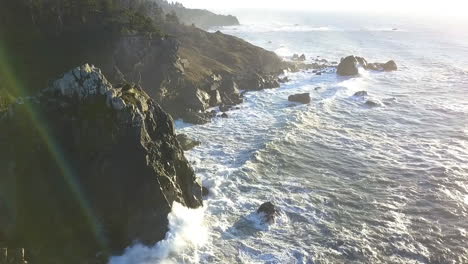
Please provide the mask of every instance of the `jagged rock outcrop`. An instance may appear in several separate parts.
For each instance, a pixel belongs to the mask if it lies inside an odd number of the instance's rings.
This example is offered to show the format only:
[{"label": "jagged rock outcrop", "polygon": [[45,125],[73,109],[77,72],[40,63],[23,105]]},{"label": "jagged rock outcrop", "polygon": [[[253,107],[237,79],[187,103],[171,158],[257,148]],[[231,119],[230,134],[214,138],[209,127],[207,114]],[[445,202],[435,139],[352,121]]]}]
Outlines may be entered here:
[{"label": "jagged rock outcrop", "polygon": [[396,71],[398,68],[395,62],[391,60],[385,63],[368,63],[367,60],[362,57],[354,56],[350,56],[342,58],[337,68],[337,74],[343,76],[351,76],[359,74],[359,66],[367,70],[382,71]]},{"label": "jagged rock outcrop", "polygon": [[201,144],[201,142],[190,138],[185,134],[178,134],[177,136],[177,140],[178,140],[183,150],[186,151],[190,150]]},{"label": "jagged rock outcrop", "polygon": [[26,259],[32,263],[105,263],[107,255],[119,253],[126,247],[137,241],[146,244],[152,244],[163,239],[168,228],[167,216],[174,201],[193,208],[202,206],[202,189],[176,138],[172,118],[139,87],[130,85],[114,87],[108,82],[98,69],[88,65],[84,65],[67,73],[37,96],[21,99],[10,107],[8,111],[0,114],[0,222],[0,247],[27,248]]}]

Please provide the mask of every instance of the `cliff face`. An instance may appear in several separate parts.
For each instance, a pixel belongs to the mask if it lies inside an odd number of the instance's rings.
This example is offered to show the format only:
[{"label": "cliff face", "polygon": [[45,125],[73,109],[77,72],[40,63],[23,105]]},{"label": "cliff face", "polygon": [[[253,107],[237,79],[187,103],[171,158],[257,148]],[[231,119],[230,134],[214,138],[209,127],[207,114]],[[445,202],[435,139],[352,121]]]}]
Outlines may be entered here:
[{"label": "cliff face", "polygon": [[161,109],[143,90],[134,86],[112,87],[98,69],[85,65],[66,74],[37,96],[23,99],[12,105],[7,112],[0,113],[0,247],[5,246],[27,248],[26,257],[33,263],[88,263],[83,260],[103,258],[90,263],[103,263],[107,255],[118,253],[135,241],[150,245],[164,238],[167,228],[167,216],[174,201],[192,208],[202,205],[201,187],[187,161],[175,136],[172,118]]},{"label": "cliff face", "polygon": [[274,53],[255,46],[239,38],[218,32],[210,33],[194,27],[175,24],[166,24],[165,31],[176,38],[179,43],[177,55],[180,59],[183,67],[181,78],[184,84],[178,88],[180,96],[171,100],[163,100],[163,106],[177,116],[184,114],[169,107],[175,105],[182,106],[183,111],[201,112],[210,107],[225,104],[235,104],[242,101],[239,90],[253,90],[280,87],[276,77],[290,66]]},{"label": "cliff face", "polygon": [[117,41],[114,49],[109,52],[109,60],[96,62],[107,76],[111,76],[111,82],[119,83],[124,80],[140,84],[150,96],[158,102],[167,111],[176,118],[183,117],[186,121],[193,122],[193,114],[203,112],[210,107],[224,104],[229,105],[236,104],[242,101],[240,90],[254,90],[279,87],[277,77],[283,70],[292,66],[281,59],[274,53],[255,46],[239,38],[218,32],[210,33],[197,28],[176,23],[166,23],[163,29],[171,36],[167,38],[152,38],[146,35],[134,35],[121,38]]},{"label": "cliff face", "polygon": [[[0,71],[4,69],[11,71],[16,80],[20,80],[27,89],[20,89],[3,84],[0,77],[0,110],[11,101],[5,95],[21,96],[34,94],[47,85],[66,69],[85,63],[90,63],[99,67],[112,84],[130,82],[141,85],[149,95],[167,111],[176,118],[183,117],[186,121],[198,123],[208,121],[208,113],[199,114],[212,106],[237,104],[242,101],[240,90],[252,90],[278,87],[277,75],[285,68],[290,67],[273,53],[250,44],[238,38],[220,33],[209,33],[196,27],[184,25],[170,19],[162,19],[162,10],[153,2],[116,0],[114,9],[101,7],[99,12],[95,12],[95,7],[83,4],[81,13],[59,1],[41,0],[44,4],[41,8],[26,0],[7,0],[8,5],[0,10],[0,38],[4,39],[0,51],[8,55],[0,61]],[[165,5],[182,10],[181,6],[168,4],[162,0]],[[162,29],[164,34],[154,28]],[[136,12],[142,8],[145,12]]]}]

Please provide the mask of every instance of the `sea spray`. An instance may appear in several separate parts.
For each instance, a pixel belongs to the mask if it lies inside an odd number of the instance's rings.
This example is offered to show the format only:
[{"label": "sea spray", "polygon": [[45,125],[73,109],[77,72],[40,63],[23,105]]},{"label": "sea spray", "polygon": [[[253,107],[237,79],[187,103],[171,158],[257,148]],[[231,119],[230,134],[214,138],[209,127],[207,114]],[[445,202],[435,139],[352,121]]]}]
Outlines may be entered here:
[{"label": "sea spray", "polygon": [[[168,215],[169,225],[169,230],[164,240],[151,247],[146,246],[139,244],[127,248],[122,256],[117,256],[110,259],[109,264],[135,264],[178,263],[172,258],[176,255],[180,255],[184,250],[196,248],[201,246],[206,242],[208,234],[207,230],[203,223],[205,208],[189,209],[178,203],[173,203],[172,212]],[[192,254],[191,259],[186,261],[190,263],[198,263],[197,256]]]}]

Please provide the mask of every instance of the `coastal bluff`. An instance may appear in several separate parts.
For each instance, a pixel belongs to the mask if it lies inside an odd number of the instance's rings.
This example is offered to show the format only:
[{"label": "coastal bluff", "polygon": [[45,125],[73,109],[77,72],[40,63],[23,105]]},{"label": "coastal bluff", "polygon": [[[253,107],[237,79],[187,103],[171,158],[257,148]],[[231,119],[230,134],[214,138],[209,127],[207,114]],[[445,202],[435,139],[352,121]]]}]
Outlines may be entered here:
[{"label": "coastal bluff", "polygon": [[0,115],[0,248],[22,248],[23,260],[12,259],[16,264],[26,260],[30,263],[106,263],[108,255],[121,253],[125,248],[136,241],[150,246],[163,239],[168,229],[168,216],[174,201],[190,208],[196,208],[202,206],[202,188],[177,141],[172,118],[139,87],[128,84],[112,86],[98,68],[86,64],[70,71],[35,96],[19,99]]}]

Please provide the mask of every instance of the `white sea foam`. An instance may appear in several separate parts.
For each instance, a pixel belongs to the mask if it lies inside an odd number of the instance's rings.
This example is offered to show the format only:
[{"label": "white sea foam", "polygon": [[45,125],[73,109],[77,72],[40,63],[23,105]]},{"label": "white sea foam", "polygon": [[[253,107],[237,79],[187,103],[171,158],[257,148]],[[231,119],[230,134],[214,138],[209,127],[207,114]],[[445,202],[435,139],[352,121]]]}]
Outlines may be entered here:
[{"label": "white sea foam", "polygon": [[[228,119],[216,118],[210,124],[195,126],[176,121],[177,131],[203,142],[199,147],[185,153],[210,193],[207,199],[205,220],[210,232],[209,243],[192,243],[190,239],[173,239],[181,228],[172,228],[168,238],[154,247],[135,246],[129,249],[124,257],[115,258],[112,264],[131,263],[158,263],[170,261],[184,263],[341,263],[345,262],[384,263],[429,263],[433,255],[447,259],[457,256],[460,263],[467,262],[468,251],[462,242],[460,247],[450,246],[443,234],[433,235],[430,230],[452,230],[453,226],[440,227],[444,219],[445,207],[450,209],[451,224],[458,226],[460,230],[468,230],[465,221],[455,222],[453,210],[467,215],[468,197],[466,183],[466,152],[468,129],[452,121],[459,130],[453,129],[434,140],[428,140],[442,124],[450,121],[450,114],[466,121],[466,110],[459,100],[467,91],[459,73],[449,70],[445,73],[458,88],[446,93],[448,78],[433,80],[432,61],[437,59],[425,50],[432,42],[414,37],[415,43],[397,38],[405,34],[385,33],[392,28],[370,28],[362,30],[363,25],[355,26],[354,32],[340,32],[340,25],[324,28],[291,24],[274,24],[270,25],[246,25],[224,28],[220,31],[242,37],[286,57],[298,52],[312,58],[318,55],[335,60],[350,54],[362,55],[371,61],[394,58],[401,67],[399,71],[391,73],[379,73],[360,69],[360,75],[352,78],[338,77],[333,72],[317,76],[310,72],[286,73],[290,80],[280,88],[246,93],[239,110],[228,111]],[[272,225],[265,225],[255,212],[259,205],[270,200],[284,211]],[[312,101],[309,105],[290,104],[287,99],[290,94],[306,92],[311,93]],[[449,144],[443,139],[460,132],[459,147],[454,149],[455,138]],[[364,107],[367,99],[386,106],[377,108]],[[444,94],[443,100],[430,101],[432,91]],[[367,91],[369,96],[362,98],[351,97],[357,91]],[[422,67],[419,63],[427,54],[432,60]],[[428,110],[430,106],[444,109],[435,115]],[[428,212],[430,203],[438,204],[438,211]],[[437,115],[443,115],[445,120],[432,122]],[[297,31],[305,34],[296,34],[297,39],[286,33]],[[445,186],[444,192],[432,186]],[[451,182],[458,182],[461,186],[452,186]],[[411,210],[418,211],[418,216],[412,215]],[[457,243],[463,240],[451,236]],[[460,231],[465,238],[467,231]]]},{"label": "white sea foam", "polygon": [[[176,259],[178,255],[182,254],[184,251],[202,246],[207,240],[208,233],[206,228],[203,223],[204,219],[204,208],[194,209],[187,208],[178,203],[173,203],[172,212],[168,215],[169,225],[169,230],[164,240],[160,241],[154,247],[149,247],[139,244],[137,244],[126,249],[124,255],[110,258],[109,264],[151,264],[164,263],[162,264],[179,263]],[[193,254],[185,259],[186,263],[196,263],[199,261],[197,254]]]}]

